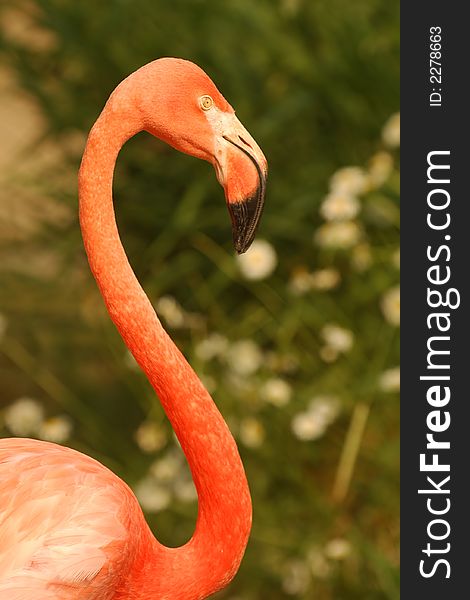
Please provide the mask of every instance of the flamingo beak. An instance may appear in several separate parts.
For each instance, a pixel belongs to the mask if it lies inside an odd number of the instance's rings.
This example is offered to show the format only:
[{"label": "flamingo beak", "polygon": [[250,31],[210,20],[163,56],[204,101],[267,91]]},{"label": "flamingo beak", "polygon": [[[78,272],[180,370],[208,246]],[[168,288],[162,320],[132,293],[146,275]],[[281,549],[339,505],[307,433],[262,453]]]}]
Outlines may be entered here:
[{"label": "flamingo beak", "polygon": [[258,145],[238,120],[233,114],[218,138],[217,150],[214,163],[218,179],[224,188],[228,209],[232,224],[233,243],[237,253],[241,254],[247,251],[254,239],[264,205],[267,173],[267,161]]}]

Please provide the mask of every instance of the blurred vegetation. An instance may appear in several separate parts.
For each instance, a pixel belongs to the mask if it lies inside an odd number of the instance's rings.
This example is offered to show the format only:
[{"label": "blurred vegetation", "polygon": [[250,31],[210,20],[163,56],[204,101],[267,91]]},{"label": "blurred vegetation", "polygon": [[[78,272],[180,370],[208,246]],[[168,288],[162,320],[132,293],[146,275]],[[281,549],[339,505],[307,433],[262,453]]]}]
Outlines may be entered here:
[{"label": "blurred vegetation", "polygon": [[209,165],[178,153],[143,133],[127,143],[120,156],[115,177],[115,203],[122,240],[137,274],[176,342],[208,386],[238,441],[255,502],[253,532],[238,577],[219,597],[234,600],[297,598],[398,599],[398,427],[399,219],[398,116],[388,120],[399,108],[399,5],[376,0],[278,0],[207,2],[200,0],[112,0],[100,3],[89,0],[4,0],[1,6],[0,59],[40,108],[44,124],[18,163],[54,149],[59,160],[2,175],[2,186],[15,208],[0,213],[0,431],[58,439],[103,461],[136,489],[158,538],[171,546],[185,542],[193,530],[197,508],[184,462],[152,390],[132,362],[105,312],[85,259],[76,214],[76,174],[87,133],[111,91],[127,74],[159,56],[181,56],[197,62],[211,76],[268,157],[270,172],[266,205],[259,233],[262,243],[243,263],[234,257],[223,194]]}]

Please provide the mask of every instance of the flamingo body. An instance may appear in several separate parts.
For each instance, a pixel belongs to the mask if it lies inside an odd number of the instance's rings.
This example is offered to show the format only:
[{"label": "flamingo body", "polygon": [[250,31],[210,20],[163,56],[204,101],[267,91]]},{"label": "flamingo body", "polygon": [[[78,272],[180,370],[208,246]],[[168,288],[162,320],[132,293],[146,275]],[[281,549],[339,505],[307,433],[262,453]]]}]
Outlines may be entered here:
[{"label": "flamingo body", "polygon": [[194,536],[181,548],[168,548],[159,543],[150,531],[135,496],[124,482],[97,461],[68,448],[30,439],[0,439],[0,600],[200,600],[225,586],[235,575],[245,550],[251,526],[251,501],[244,471],[234,439],[206,389],[163,328],[147,296],[136,279],[120,240],[113,209],[112,184],[115,163],[122,144],[143,129],[179,150],[212,163],[223,186],[232,223],[235,249],[244,252],[252,242],[264,201],[266,161],[259,147],[235,116],[234,111],[201,68],[185,60],[165,58],[146,65],[128,77],[114,91],[90,133],[82,161],[79,178],[80,222],[88,261],[110,315],[125,342],[156,391],[187,458],[198,494],[198,516]]},{"label": "flamingo body", "polygon": [[73,450],[50,443],[29,439],[1,439],[0,444],[0,507],[0,596],[0,600],[99,599],[115,598],[113,591],[122,586],[122,574],[133,570],[136,562],[147,550],[153,537],[150,532],[134,494],[123,481],[94,459]]}]

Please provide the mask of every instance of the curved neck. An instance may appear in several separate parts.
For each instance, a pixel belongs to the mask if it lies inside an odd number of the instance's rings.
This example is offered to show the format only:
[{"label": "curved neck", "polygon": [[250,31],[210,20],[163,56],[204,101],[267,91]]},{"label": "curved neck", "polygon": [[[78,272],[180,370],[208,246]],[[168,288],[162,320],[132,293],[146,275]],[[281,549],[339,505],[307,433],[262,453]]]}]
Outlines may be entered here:
[{"label": "curved neck", "polygon": [[115,163],[121,147],[131,136],[144,128],[128,110],[124,115],[109,102],[90,133],[79,174],[80,223],[89,263],[110,315],[126,344],[152,384],[171,423],[188,461],[198,494],[198,517],[194,535],[186,545],[176,549],[165,548],[156,541],[152,544],[151,555],[145,558],[146,566],[135,586],[145,588],[147,597],[162,597],[167,584],[173,590],[182,589],[184,598],[203,598],[229,582],[238,568],[246,546],[251,525],[251,501],[244,471],[235,442],[218,410],[197,376],[164,330],[149,300],[136,279],[121,243],[115,220],[112,198],[112,182]]}]

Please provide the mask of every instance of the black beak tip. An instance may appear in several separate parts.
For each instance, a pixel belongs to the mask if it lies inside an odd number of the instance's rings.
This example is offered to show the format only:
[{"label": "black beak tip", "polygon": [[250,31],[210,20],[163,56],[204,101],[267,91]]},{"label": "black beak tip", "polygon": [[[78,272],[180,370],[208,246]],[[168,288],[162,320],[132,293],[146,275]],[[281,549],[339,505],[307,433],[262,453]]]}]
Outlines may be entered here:
[{"label": "black beak tip", "polygon": [[254,235],[251,240],[244,240],[236,239],[234,233],[234,247],[237,254],[240,255],[244,253],[248,250],[252,243],[254,239]]},{"label": "black beak tip", "polygon": [[242,254],[247,251],[253,242],[262,212],[264,201],[264,195],[261,195],[258,189],[256,194],[243,201],[228,203],[228,208],[232,222],[233,242],[235,250],[238,254]]}]

